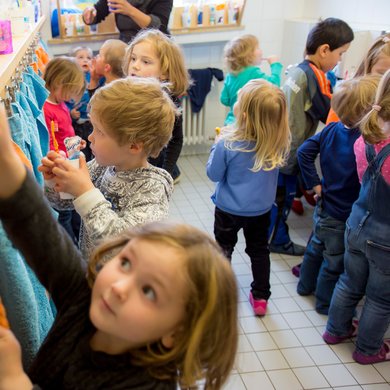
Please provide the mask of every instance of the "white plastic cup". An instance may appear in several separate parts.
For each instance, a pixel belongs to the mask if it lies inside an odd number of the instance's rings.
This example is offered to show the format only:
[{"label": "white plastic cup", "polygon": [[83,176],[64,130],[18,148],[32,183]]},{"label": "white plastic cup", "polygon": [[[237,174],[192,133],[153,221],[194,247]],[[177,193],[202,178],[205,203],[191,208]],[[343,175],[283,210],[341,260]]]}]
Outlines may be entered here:
[{"label": "white plastic cup", "polygon": [[[76,198],[73,195],[65,192],[59,192],[60,198],[66,200],[70,200]],[[75,168],[79,168],[79,160],[78,158],[76,159],[72,159],[68,160]]]}]

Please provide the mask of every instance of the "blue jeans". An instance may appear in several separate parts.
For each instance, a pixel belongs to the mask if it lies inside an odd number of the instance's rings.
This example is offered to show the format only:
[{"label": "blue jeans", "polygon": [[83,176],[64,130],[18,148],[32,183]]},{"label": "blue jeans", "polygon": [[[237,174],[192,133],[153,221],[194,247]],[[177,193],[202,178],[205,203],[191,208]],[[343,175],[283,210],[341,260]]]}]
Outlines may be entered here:
[{"label": "blue jeans", "polygon": [[301,295],[308,295],[315,292],[316,300],[316,311],[322,314],[327,314],[335,285],[344,269],[344,244],[345,222],[336,219],[330,216],[322,207],[322,200],[320,197],[313,215],[313,232],[306,249],[300,271],[300,278],[297,288],[297,292]]},{"label": "blue jeans", "polygon": [[269,229],[269,239],[272,244],[277,245],[283,245],[289,243],[291,240],[289,234],[289,229],[287,223],[287,219],[290,212],[293,200],[296,193],[296,189],[297,177],[292,175],[287,175],[280,172],[279,171],[277,188],[276,199],[271,211],[271,221]]},{"label": "blue jeans", "polygon": [[379,352],[383,342],[383,337],[390,323],[390,247],[377,244],[367,239],[365,252],[358,249],[355,236],[351,237],[347,221],[346,238],[346,250],[344,260],[345,272],[341,275],[337,284],[332,298],[327,325],[327,331],[331,334],[338,336],[347,335],[351,328],[351,324],[355,309],[362,297],[366,294],[366,298],[359,322],[358,338],[356,344],[356,349],[360,352],[367,355],[373,355]]}]

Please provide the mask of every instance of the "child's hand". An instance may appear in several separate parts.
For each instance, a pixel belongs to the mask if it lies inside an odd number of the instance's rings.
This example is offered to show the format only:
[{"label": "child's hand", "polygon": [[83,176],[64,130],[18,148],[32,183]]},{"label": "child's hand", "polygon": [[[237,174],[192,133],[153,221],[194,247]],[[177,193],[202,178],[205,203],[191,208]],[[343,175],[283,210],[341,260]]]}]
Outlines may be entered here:
[{"label": "child's hand", "polygon": [[267,57],[267,62],[270,64],[277,62],[279,62],[279,57],[275,55],[272,55]]},{"label": "child's hand", "polygon": [[4,106],[0,103],[0,198],[7,198],[13,195],[20,187],[26,175],[26,171],[22,162],[16,153],[12,144],[8,121]]},{"label": "child's hand", "polygon": [[47,155],[48,156],[43,157],[41,161],[42,165],[39,166],[38,169],[43,175],[45,180],[50,180],[54,178],[55,176],[52,171],[55,165],[55,161],[57,158],[61,158],[62,156],[54,151],[49,151]]},{"label": "child's hand", "polygon": [[83,155],[79,159],[80,168],[74,167],[68,160],[63,158],[59,158],[55,160],[55,167],[51,170],[54,175],[55,186],[55,190],[59,192],[64,192],[72,194],[76,198],[80,196],[86,192],[94,188],[94,186],[90,178],[85,158]]},{"label": "child's hand", "polygon": [[79,109],[81,105],[79,104],[77,104],[70,112],[71,115],[73,119],[77,119],[76,120],[80,118],[80,112],[77,110]]},{"label": "child's hand", "polygon": [[21,349],[19,343],[11,331],[5,328],[0,326],[0,390],[8,390],[18,389],[22,390],[26,389],[31,390],[33,386],[27,375],[24,373],[21,358]]},{"label": "child's hand", "polygon": [[78,150],[82,150],[86,148],[87,144],[87,143],[83,138],[80,142],[80,144]]},{"label": "child's hand", "polygon": [[317,201],[320,196],[321,198],[322,192],[322,185],[318,185],[313,187],[313,190],[315,193],[314,197],[316,201]]}]

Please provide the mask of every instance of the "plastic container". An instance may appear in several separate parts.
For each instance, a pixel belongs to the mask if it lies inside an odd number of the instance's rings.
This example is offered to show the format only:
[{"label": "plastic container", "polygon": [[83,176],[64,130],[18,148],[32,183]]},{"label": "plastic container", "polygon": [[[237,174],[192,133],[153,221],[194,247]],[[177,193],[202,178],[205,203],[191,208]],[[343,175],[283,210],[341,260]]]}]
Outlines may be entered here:
[{"label": "plastic container", "polygon": [[0,54],[8,54],[13,52],[12,37],[11,25],[11,21],[9,20],[0,20]]}]

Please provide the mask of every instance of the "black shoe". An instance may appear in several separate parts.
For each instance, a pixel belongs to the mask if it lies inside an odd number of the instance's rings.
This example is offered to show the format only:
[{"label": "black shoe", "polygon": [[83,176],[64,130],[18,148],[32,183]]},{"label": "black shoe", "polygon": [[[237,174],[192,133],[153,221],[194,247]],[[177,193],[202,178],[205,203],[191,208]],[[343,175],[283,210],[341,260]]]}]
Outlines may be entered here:
[{"label": "black shoe", "polygon": [[303,256],[305,251],[306,247],[297,244],[290,241],[289,243],[285,244],[276,245],[271,243],[269,247],[270,252],[284,254],[294,256]]}]

